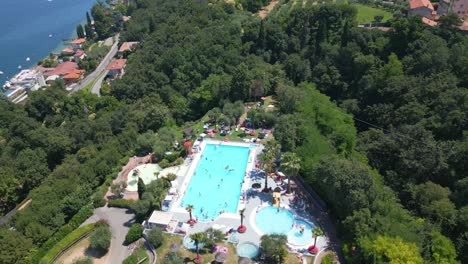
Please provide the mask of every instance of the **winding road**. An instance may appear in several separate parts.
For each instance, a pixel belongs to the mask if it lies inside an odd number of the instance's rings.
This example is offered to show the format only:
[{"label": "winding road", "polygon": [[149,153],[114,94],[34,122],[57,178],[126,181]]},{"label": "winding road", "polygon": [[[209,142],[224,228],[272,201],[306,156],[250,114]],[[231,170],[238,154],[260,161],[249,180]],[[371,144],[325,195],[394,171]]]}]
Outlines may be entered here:
[{"label": "winding road", "polygon": [[120,34],[115,35],[114,43],[110,50],[103,59],[94,71],[85,77],[83,80],[73,87],[70,93],[74,93],[82,89],[88,85],[99,77],[99,79],[94,84],[91,90],[92,93],[99,95],[100,88],[103,80],[106,74],[101,74],[107,71],[107,67],[111,61],[117,53]]}]

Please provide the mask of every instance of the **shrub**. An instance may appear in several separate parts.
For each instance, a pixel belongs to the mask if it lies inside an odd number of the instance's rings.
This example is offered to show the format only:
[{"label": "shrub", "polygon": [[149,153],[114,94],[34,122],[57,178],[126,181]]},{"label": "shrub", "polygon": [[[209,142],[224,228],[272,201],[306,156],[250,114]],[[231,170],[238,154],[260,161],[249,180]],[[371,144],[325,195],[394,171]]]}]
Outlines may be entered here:
[{"label": "shrub", "polygon": [[165,159],[164,159],[160,161],[158,165],[163,169],[169,167],[170,165],[169,161]]},{"label": "shrub", "polygon": [[142,225],[137,223],[133,224],[132,224],[125,238],[126,243],[129,244],[136,241],[142,237],[142,233],[144,229]]},{"label": "shrub", "polygon": [[155,248],[157,248],[161,246],[164,241],[164,237],[165,238],[161,229],[162,228],[156,227],[154,228],[153,228],[148,232],[147,239],[153,246]]},{"label": "shrub", "polygon": [[106,223],[100,222],[96,224],[96,228],[95,229],[92,233],[90,237],[90,248],[100,251],[104,252],[108,250],[110,246],[111,242],[111,231],[109,225]]},{"label": "shrub", "polygon": [[173,163],[178,158],[180,153],[176,152],[178,153],[173,153],[169,155],[166,155],[165,158],[169,163]]},{"label": "shrub", "polygon": [[166,179],[169,181],[174,181],[177,177],[177,175],[173,173],[170,173],[166,175]]},{"label": "shrub", "polygon": [[184,158],[180,157],[176,159],[174,163],[175,166],[178,166],[183,164],[184,162]]},{"label": "shrub", "polygon": [[92,258],[88,257],[84,257],[80,258],[74,261],[73,264],[93,264],[93,262]]},{"label": "shrub", "polygon": [[132,254],[133,255],[128,256],[123,262],[123,264],[137,264],[138,262],[137,256],[136,256]]},{"label": "shrub", "polygon": [[112,207],[121,208],[131,209],[133,204],[136,202],[132,200],[118,199],[113,199],[108,201],[108,207]]}]

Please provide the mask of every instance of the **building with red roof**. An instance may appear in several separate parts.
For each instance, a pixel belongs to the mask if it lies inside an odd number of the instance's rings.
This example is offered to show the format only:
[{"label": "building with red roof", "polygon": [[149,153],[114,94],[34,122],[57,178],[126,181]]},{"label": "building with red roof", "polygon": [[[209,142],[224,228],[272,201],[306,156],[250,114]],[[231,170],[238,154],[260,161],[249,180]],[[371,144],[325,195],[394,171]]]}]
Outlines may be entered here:
[{"label": "building with red roof", "polygon": [[438,23],[435,21],[425,17],[423,17],[422,20],[422,22],[432,27],[437,26]]},{"label": "building with red roof", "polygon": [[74,69],[62,77],[65,82],[65,84],[69,84],[75,82],[79,80],[83,77],[84,71],[85,70],[82,70]]},{"label": "building with red roof", "polygon": [[136,48],[139,43],[140,42],[123,42],[119,50],[119,53],[130,52],[136,51],[135,50]]},{"label": "building with red roof", "polygon": [[76,62],[77,61],[84,59],[86,55],[84,51],[80,49],[78,50],[77,50],[73,56]]},{"label": "building with red roof", "polygon": [[74,50],[81,49],[83,44],[86,42],[86,38],[81,38],[77,39],[70,41],[70,44],[71,46]]},{"label": "building with red roof", "polygon": [[409,0],[409,4],[410,8],[409,12],[412,14],[418,14],[424,17],[430,18],[433,14],[434,10],[434,8],[432,4],[429,0]]},{"label": "building with red roof", "polygon": [[61,50],[61,55],[70,55],[74,54],[75,50],[70,47],[67,47]]},{"label": "building with red roof", "polygon": [[52,70],[46,71],[44,74],[44,76],[50,76],[55,75],[64,76],[72,72],[76,69],[78,69],[78,64],[74,62],[67,61],[60,64]]},{"label": "building with red roof", "polygon": [[112,79],[119,78],[125,73],[124,69],[125,69],[127,59],[113,59],[109,65],[108,64],[107,70],[109,71],[107,75]]}]

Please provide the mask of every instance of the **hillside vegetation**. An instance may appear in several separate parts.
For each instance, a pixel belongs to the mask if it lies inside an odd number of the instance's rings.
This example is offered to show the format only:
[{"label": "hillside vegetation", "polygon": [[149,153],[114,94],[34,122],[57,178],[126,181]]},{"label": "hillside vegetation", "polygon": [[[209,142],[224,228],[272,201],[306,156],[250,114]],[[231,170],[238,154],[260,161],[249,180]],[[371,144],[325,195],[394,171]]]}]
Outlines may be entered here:
[{"label": "hillside vegetation", "polygon": [[[178,137],[176,133],[207,113],[229,125],[234,125],[244,102],[257,100],[260,96],[274,96],[279,111],[253,110],[249,113],[259,127],[275,128],[274,135],[283,152],[296,152],[301,158],[301,176],[326,202],[337,225],[347,263],[468,263],[468,179],[466,163],[468,156],[467,125],[468,39],[446,22],[435,28],[427,28],[418,17],[397,17],[391,21],[392,31],[385,32],[357,28],[357,9],[351,5],[319,4],[273,12],[263,20],[222,1],[152,0],[135,0],[128,14],[132,16],[121,34],[122,41],[141,41],[138,50],[129,56],[125,76],[111,84],[110,96],[98,97],[83,92],[67,97],[60,82],[44,91],[33,92],[25,107],[14,105],[4,99],[0,99],[0,197],[2,214],[26,198],[32,198],[31,204],[17,214],[0,233],[0,263],[35,263],[57,242],[79,225],[90,213],[90,205],[101,206],[103,193],[123,163],[134,154],[153,152],[159,159]],[[148,187],[140,202],[130,206],[141,220],[160,205],[159,200],[168,183],[157,181]]]}]

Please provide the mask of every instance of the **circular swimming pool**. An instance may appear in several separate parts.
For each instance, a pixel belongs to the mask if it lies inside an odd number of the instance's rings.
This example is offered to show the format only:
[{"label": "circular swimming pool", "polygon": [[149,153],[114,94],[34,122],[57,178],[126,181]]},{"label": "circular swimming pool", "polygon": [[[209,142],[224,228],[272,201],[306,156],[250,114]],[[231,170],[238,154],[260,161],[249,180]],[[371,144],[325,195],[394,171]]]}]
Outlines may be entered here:
[{"label": "circular swimming pool", "polygon": [[277,207],[269,206],[260,210],[256,215],[256,224],[259,229],[264,233],[269,234],[286,234],[293,228],[294,218],[293,214],[287,209],[279,208],[279,212]]},{"label": "circular swimming pool", "polygon": [[238,245],[236,249],[237,253],[238,256],[243,257],[247,257],[251,259],[255,258],[259,253],[259,247],[253,243],[249,242],[245,242]]},{"label": "circular swimming pool", "polygon": [[[184,237],[183,242],[184,247],[192,251],[196,249],[195,242],[196,241],[192,240],[188,235]],[[204,247],[204,243],[199,243],[199,247],[200,249]]]},{"label": "circular swimming pool", "polygon": [[309,244],[313,239],[312,234],[313,226],[308,223],[302,220],[295,219],[294,225],[291,231],[287,234],[288,236],[288,241],[289,243],[297,246],[301,246]]},{"label": "circular swimming pool", "polygon": [[289,244],[297,246],[302,246],[310,244],[313,240],[312,234],[313,226],[309,223],[303,220],[299,219],[295,219],[294,215],[289,210],[280,208],[280,211],[277,207],[269,206],[260,210],[256,215],[256,225],[263,233],[268,234],[283,234],[287,235]]}]

